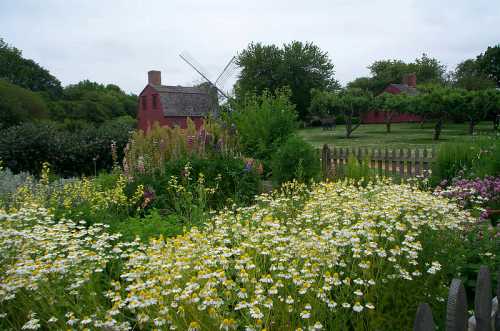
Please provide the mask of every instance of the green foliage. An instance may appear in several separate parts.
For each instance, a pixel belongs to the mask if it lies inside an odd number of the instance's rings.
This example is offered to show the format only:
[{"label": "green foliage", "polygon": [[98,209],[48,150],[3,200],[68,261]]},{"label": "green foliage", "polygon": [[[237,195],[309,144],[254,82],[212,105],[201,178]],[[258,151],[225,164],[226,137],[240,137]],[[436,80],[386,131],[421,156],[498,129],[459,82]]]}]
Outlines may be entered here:
[{"label": "green foliage", "polygon": [[[134,192],[139,185],[143,185],[152,197],[148,207],[161,209],[171,213],[175,213],[189,219],[199,218],[210,209],[220,209],[230,201],[236,203],[245,204],[251,202],[253,198],[260,190],[260,178],[255,168],[249,167],[242,159],[226,156],[214,156],[209,159],[192,156],[188,158],[173,159],[164,163],[165,170],[161,173],[151,174],[146,173],[141,175],[137,173],[129,187],[129,192]],[[193,214],[197,214],[196,218]]]},{"label": "green foliage", "polygon": [[110,232],[119,233],[122,235],[121,239],[125,241],[134,241],[138,236],[141,241],[146,242],[151,238],[162,236],[166,238],[173,237],[182,234],[187,226],[187,223],[183,221],[180,215],[173,214],[162,216],[158,210],[153,209],[144,217],[131,217],[123,219],[117,219],[111,222],[110,223]]},{"label": "green foliage", "polygon": [[235,111],[229,115],[229,120],[235,123],[238,133],[238,137],[241,150],[244,155],[262,160],[269,161],[276,150],[295,130],[298,126],[295,108],[289,99],[289,94],[287,90],[278,90],[274,96],[267,91],[259,96],[252,95],[247,97],[235,105]]},{"label": "green foliage", "polygon": [[135,118],[137,109],[137,96],[133,95],[129,95],[122,91],[118,86],[110,84],[107,86],[86,80],[73,85],[70,85],[64,88],[62,98],[49,103],[50,113],[52,119],[59,122],[68,121],[83,121],[93,123],[101,123],[107,120],[118,117],[127,115]]},{"label": "green foliage", "polygon": [[358,160],[355,155],[351,154],[348,157],[347,163],[345,166],[339,167],[338,171],[335,175],[336,178],[344,178],[352,180],[357,183],[365,184],[376,179],[376,173],[370,168],[368,159]]},{"label": "green foliage", "polygon": [[62,91],[61,84],[59,80],[53,76],[48,71],[32,60],[23,58],[22,53],[19,49],[8,45],[4,40],[0,38],[0,79],[3,79],[11,83],[36,92],[46,92],[50,97],[54,98],[60,96]]},{"label": "green foliage", "polygon": [[0,129],[9,127],[24,122],[29,122],[47,118],[48,114],[46,105],[42,97],[41,97],[35,93],[21,87],[11,84],[4,80],[0,79]]},{"label": "green foliage", "polygon": [[496,44],[498,45],[488,47],[486,51],[478,56],[476,60],[478,63],[480,69],[487,77],[495,82],[497,87],[500,87],[500,44]]},{"label": "green foliage", "polygon": [[444,180],[449,181],[456,177],[474,178],[478,177],[482,178],[486,176],[497,176],[500,172],[500,139],[496,137],[485,137],[477,137],[471,141],[465,142],[453,142],[442,144],[438,150],[437,156],[432,168],[431,185],[437,185]]},{"label": "green foliage", "polygon": [[308,182],[311,180],[318,179],[320,170],[319,156],[316,150],[311,145],[304,141],[301,137],[293,135],[288,138],[277,150],[272,159],[272,164],[273,180],[279,184],[296,179],[301,182]]},{"label": "green foliage", "polygon": [[312,43],[303,43],[296,40],[288,44],[284,44],[281,48],[275,45],[263,45],[259,43],[252,43],[238,55],[238,64],[243,68],[236,86],[237,95],[240,99],[246,97],[246,95],[255,93],[259,95],[267,90],[273,93],[285,86],[291,89],[291,102],[296,105],[298,116],[302,121],[306,118],[311,99],[311,89],[325,89],[329,90],[338,88],[339,84],[334,78],[334,66],[329,58],[328,54]]},{"label": "green foliage", "polygon": [[411,73],[416,74],[418,84],[426,84],[430,83],[437,84],[443,84],[445,80],[445,67],[439,60],[430,57],[424,53],[420,58],[416,58],[414,62],[406,63],[401,60],[380,60],[376,61],[368,67],[371,73],[371,77],[361,77],[349,83],[347,87],[356,88],[360,88],[364,90],[372,92],[376,95],[380,93],[391,83],[401,83],[404,76]]},{"label": "green foliage", "polygon": [[481,69],[479,64],[477,60],[472,59],[468,59],[458,64],[453,74],[453,82],[454,86],[468,90],[481,90],[483,89],[494,88],[497,84],[485,74]]},{"label": "green foliage", "polygon": [[55,173],[65,176],[71,176],[85,174],[93,174],[102,169],[112,169],[113,161],[111,145],[114,141],[116,147],[117,159],[121,159],[123,155],[123,150],[129,138],[129,133],[132,129],[129,123],[123,120],[110,121],[96,128],[89,125],[81,130],[72,132],[63,130],[53,123],[25,123],[0,131],[0,160],[4,160],[4,165],[15,172],[26,171],[36,174],[40,172],[42,163],[48,161]]},{"label": "green foliage", "polygon": [[364,90],[357,88],[348,88],[334,92],[313,90],[313,98],[310,110],[313,113],[324,116],[326,114],[333,116],[342,118],[346,125],[346,138],[350,138],[352,133],[360,126],[360,115],[374,107],[372,94]]}]

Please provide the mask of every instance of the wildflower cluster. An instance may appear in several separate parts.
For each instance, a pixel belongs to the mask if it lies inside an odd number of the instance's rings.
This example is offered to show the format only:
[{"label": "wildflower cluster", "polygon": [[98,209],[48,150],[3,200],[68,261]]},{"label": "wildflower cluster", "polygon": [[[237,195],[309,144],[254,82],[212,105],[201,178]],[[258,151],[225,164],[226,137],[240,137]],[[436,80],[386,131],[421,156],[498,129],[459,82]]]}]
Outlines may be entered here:
[{"label": "wildflower cluster", "polygon": [[442,185],[437,187],[435,194],[453,199],[454,200],[465,208],[476,209],[480,211],[482,218],[489,218],[489,212],[487,207],[500,204],[500,177],[486,177],[483,179],[458,179],[453,181],[448,187],[443,188],[440,186],[446,186],[446,182],[442,183]]},{"label": "wildflower cluster", "polygon": [[[111,235],[106,230],[107,225],[97,224],[88,227],[83,221],[77,222],[62,219],[56,222],[46,209],[33,207],[20,209],[17,213],[3,214],[0,210],[0,303],[2,318],[7,317],[6,311],[10,313],[16,323],[22,323],[19,329],[36,330],[43,325],[49,329],[64,329],[66,324],[70,326],[76,324],[84,326],[92,321],[96,326],[104,321],[98,318],[99,307],[95,306],[97,302],[99,285],[105,277],[104,271],[112,260],[119,260],[121,252],[134,247],[134,243],[124,244],[117,243],[118,234]],[[79,312],[90,309],[93,316],[77,319],[71,309]],[[26,316],[27,321],[22,321],[27,309],[36,309],[41,313],[32,312]]]},{"label": "wildflower cluster", "polygon": [[156,122],[148,132],[139,131],[135,132],[125,148],[125,156],[123,162],[123,167],[126,177],[131,180],[138,176],[145,175],[164,174],[164,162],[171,160],[177,160],[183,158],[192,156],[202,158],[215,154],[220,155],[236,155],[236,143],[234,133],[230,130],[223,127],[216,122],[209,119],[205,120],[202,129],[197,130],[195,124],[188,118],[187,128],[183,129],[177,126],[173,128],[168,127],[162,127]]},{"label": "wildflower cluster", "polygon": [[168,241],[158,238],[140,246],[128,255],[121,278],[122,285],[109,293],[114,306],[106,313],[117,320],[125,320],[133,313],[140,328],[164,328],[190,330],[267,330],[271,329],[286,330],[356,329],[369,324],[389,284],[397,284],[435,277],[440,271],[444,262],[435,259],[426,242],[439,241],[441,251],[450,250],[464,224],[472,221],[468,214],[446,199],[422,192],[408,185],[394,185],[382,181],[376,184],[368,183],[365,187],[346,182],[316,184],[308,193],[304,187],[290,185],[279,195],[261,195],[256,205],[232,211],[226,210],[213,217],[202,230],[195,228],[183,235]]},{"label": "wildflower cluster", "polygon": [[57,183],[50,183],[49,178],[50,171],[48,164],[44,164],[40,180],[36,181],[33,177],[29,177],[23,184],[18,187],[11,200],[10,209],[15,210],[27,206],[34,205],[44,207],[59,217],[71,218],[76,217],[83,207],[88,215],[93,216],[103,211],[113,209],[117,211],[127,209],[137,205],[143,199],[144,189],[142,185],[138,186],[134,194],[129,198],[125,192],[127,183],[125,178],[122,174],[118,175],[113,187],[105,189],[96,183],[94,179],[84,177],[81,179],[61,180]]}]

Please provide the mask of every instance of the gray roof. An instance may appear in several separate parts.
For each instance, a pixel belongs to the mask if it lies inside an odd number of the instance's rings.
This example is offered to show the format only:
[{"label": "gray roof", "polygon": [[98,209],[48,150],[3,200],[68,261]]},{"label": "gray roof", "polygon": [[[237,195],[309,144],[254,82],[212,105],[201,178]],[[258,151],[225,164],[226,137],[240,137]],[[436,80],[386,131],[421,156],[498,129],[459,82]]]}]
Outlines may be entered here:
[{"label": "gray roof", "polygon": [[409,85],[405,84],[390,84],[389,86],[395,87],[403,93],[410,95],[417,95],[419,94],[418,90],[414,87],[410,87]]},{"label": "gray roof", "polygon": [[171,86],[157,85],[151,85],[158,92],[163,108],[163,112],[164,116],[206,116],[216,111],[217,107],[217,100],[216,93],[213,97],[205,88],[193,87]]}]

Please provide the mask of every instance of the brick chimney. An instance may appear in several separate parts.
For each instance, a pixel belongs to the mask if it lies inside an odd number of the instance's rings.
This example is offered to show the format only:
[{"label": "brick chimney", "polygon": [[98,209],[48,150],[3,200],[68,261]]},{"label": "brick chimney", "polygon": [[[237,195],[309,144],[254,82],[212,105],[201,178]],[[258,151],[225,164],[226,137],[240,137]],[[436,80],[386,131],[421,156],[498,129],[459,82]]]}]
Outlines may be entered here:
[{"label": "brick chimney", "polygon": [[402,83],[407,85],[410,87],[416,88],[416,74],[414,73],[409,73],[411,74],[404,75],[403,78]]},{"label": "brick chimney", "polygon": [[160,71],[152,70],[148,72],[148,84],[153,85],[161,85],[161,73]]}]

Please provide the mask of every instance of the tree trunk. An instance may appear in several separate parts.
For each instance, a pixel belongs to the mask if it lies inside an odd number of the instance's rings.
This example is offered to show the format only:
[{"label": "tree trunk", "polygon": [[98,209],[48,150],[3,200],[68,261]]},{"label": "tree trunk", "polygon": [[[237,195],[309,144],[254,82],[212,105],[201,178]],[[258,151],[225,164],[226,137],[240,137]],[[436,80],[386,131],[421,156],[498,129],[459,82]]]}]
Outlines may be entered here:
[{"label": "tree trunk", "polygon": [[498,130],[500,125],[500,113],[499,115],[495,115],[493,121],[493,127],[494,131]]},{"label": "tree trunk", "polygon": [[391,131],[391,123],[390,121],[386,121],[386,133],[390,133]]},{"label": "tree trunk", "polygon": [[350,120],[346,121],[346,138],[350,138],[352,131],[352,119],[348,119]]},{"label": "tree trunk", "polygon": [[472,120],[470,120],[469,123],[469,135],[473,135],[474,133],[474,128],[476,123]]},{"label": "tree trunk", "polygon": [[435,125],[434,135],[433,139],[435,140],[439,140],[440,135],[442,128],[442,121],[440,118]]}]

